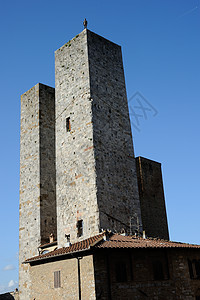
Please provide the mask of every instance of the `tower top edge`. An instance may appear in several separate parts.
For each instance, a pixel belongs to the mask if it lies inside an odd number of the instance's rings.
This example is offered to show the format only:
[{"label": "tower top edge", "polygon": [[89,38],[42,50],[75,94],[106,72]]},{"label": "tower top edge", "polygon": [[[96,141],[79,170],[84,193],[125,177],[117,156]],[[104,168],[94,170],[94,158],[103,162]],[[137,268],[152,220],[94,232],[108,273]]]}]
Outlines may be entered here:
[{"label": "tower top edge", "polygon": [[145,162],[151,162],[152,163],[161,165],[161,163],[157,161],[141,156],[139,156],[134,159]]},{"label": "tower top edge", "polygon": [[85,34],[86,36],[88,33],[101,39],[106,41],[107,42],[111,43],[116,46],[120,48],[121,48],[121,45],[119,45],[104,37],[86,28],[78,34],[62,46],[56,50],[55,49],[55,54],[62,49],[68,45],[70,45],[72,41],[74,41],[80,36]]},{"label": "tower top edge", "polygon": [[38,90],[43,88],[51,90],[49,89],[54,90],[55,90],[55,88],[41,83],[38,83],[31,88],[22,94],[21,93],[21,97],[25,96],[28,92],[29,93],[34,89],[38,89]]}]

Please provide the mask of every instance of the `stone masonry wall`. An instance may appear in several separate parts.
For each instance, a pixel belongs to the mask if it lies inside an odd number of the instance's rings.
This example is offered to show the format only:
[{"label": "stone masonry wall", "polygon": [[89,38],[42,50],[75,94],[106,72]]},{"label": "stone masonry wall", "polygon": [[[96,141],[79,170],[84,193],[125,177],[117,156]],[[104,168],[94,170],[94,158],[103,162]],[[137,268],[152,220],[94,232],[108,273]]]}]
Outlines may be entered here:
[{"label": "stone masonry wall", "polygon": [[41,224],[41,243],[49,243],[49,236],[52,232],[56,241],[57,237],[57,223],[56,200],[56,179],[55,156],[55,89],[50,87],[45,86],[40,84],[40,146],[40,212],[41,216],[40,220]]},{"label": "stone masonry wall", "polygon": [[[131,130],[127,100],[124,74],[121,50],[121,47],[88,30],[88,48],[89,66],[90,84],[92,103],[92,110],[93,132],[96,165],[97,185],[97,197],[100,215],[100,227],[104,229],[109,229],[119,232],[124,229],[127,232],[134,232],[142,229],[136,170]],[[130,229],[130,222],[132,225]]]},{"label": "stone masonry wall", "polygon": [[169,236],[167,218],[164,194],[162,177],[161,164],[157,162],[141,157],[137,157],[136,160],[140,200],[141,211],[143,227],[148,237],[157,237],[162,238],[168,240]]},{"label": "stone masonry wall", "polygon": [[[57,185],[56,189],[57,193],[58,235],[58,243],[59,247],[65,246],[66,240],[65,235],[69,233],[71,242],[84,239],[96,234],[99,232],[99,218],[96,193],[96,180],[93,137],[92,108],[90,93],[88,60],[87,39],[87,31],[85,30],[55,52],[55,75],[56,97],[56,167]],[[77,238],[77,221],[83,220],[83,235]],[[66,119],[70,117],[70,132],[66,128]]]},{"label": "stone masonry wall", "polygon": [[[199,249],[150,249],[118,250],[112,250],[99,253],[94,256],[95,284],[97,299],[105,300],[109,299],[120,300],[143,300],[147,299],[156,300],[177,300],[181,299],[194,300],[196,295],[199,295],[200,287],[200,279],[191,279],[190,277],[188,265],[188,259],[200,259],[200,253]],[[162,263],[164,276],[163,279],[155,280],[153,269],[153,262],[158,260]],[[119,263],[123,263],[126,267],[127,279],[119,283],[116,276],[116,271],[119,266]]]},{"label": "stone masonry wall", "polygon": [[[71,258],[70,260],[68,256],[68,259],[59,261],[45,263],[45,264],[34,265],[30,267],[30,273],[32,283],[31,288],[31,299],[40,300],[56,300],[60,299],[65,300],[75,300],[79,299],[78,271],[78,262],[77,258]],[[94,277],[93,260],[93,256],[86,256],[79,260],[80,264],[80,278],[81,300],[95,300],[95,286]],[[54,271],[60,271],[61,286],[58,288],[54,288]]]},{"label": "stone masonry wall", "polygon": [[[141,221],[135,162],[132,141],[125,86],[122,60],[120,47],[87,30],[85,30],[55,52],[56,81],[56,165],[57,187],[58,232],[58,239],[59,247],[64,246],[66,241],[65,235],[70,235],[71,242],[87,238],[99,232],[101,228],[120,231],[124,229],[129,232],[131,217],[134,224],[138,223],[141,229]],[[82,237],[77,237],[77,224],[78,220],[83,220],[83,233]],[[70,127],[69,132],[66,127],[67,118],[70,118]],[[139,229],[136,225],[133,230]]]},{"label": "stone masonry wall", "polygon": [[[30,284],[29,269],[28,265],[21,264],[27,259],[38,254],[38,247],[42,241],[47,240],[48,231],[52,231],[56,234],[56,223],[51,221],[56,219],[55,186],[55,164],[54,127],[54,89],[40,84],[38,84],[21,96],[21,125],[20,148],[20,203],[19,212],[20,216],[19,241],[19,282],[20,300],[29,300],[29,294]],[[50,226],[48,230],[44,225]]]}]

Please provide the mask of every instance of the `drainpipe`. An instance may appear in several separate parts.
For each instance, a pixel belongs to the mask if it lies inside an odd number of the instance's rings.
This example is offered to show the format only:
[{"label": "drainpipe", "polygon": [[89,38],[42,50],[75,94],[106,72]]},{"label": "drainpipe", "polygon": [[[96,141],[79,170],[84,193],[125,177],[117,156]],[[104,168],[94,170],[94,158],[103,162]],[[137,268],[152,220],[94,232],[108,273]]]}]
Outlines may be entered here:
[{"label": "drainpipe", "polygon": [[77,261],[78,271],[78,283],[79,297],[78,299],[81,300],[81,283],[80,268],[80,259],[81,261],[82,257],[77,257]]},{"label": "drainpipe", "polygon": [[107,277],[107,285],[108,299],[111,300],[112,300],[111,287],[110,272],[110,267],[109,254],[107,254],[106,257],[106,261]]}]

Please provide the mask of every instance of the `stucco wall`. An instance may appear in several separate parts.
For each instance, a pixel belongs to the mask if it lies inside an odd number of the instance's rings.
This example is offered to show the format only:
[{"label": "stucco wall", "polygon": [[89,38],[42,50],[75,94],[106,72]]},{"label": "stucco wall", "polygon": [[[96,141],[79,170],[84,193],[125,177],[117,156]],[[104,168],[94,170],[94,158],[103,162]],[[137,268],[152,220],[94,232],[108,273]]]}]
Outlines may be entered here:
[{"label": "stucco wall", "polygon": [[[76,257],[69,259],[53,262],[31,266],[30,270],[31,282],[32,282],[31,289],[31,299],[40,300],[56,300],[60,299],[75,300],[79,299],[78,270],[78,261]],[[80,264],[80,282],[81,294],[82,300],[92,300],[96,299],[95,294],[94,278],[93,263],[93,256],[86,256],[79,260]],[[57,288],[54,288],[54,271],[60,271],[61,277],[61,287]]]}]

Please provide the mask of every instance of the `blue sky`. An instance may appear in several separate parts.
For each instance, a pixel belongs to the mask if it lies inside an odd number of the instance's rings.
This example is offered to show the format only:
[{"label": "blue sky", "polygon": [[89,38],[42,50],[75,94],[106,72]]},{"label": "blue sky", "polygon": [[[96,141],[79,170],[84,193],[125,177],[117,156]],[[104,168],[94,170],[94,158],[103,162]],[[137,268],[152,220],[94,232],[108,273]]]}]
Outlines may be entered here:
[{"label": "blue sky", "polygon": [[[18,217],[19,195],[19,163],[20,95],[39,82],[49,85],[54,87],[54,51],[82,30],[82,20],[87,17],[89,29],[117,43],[122,45],[126,82],[130,109],[138,105],[136,98],[130,99],[138,91],[148,109],[145,116],[139,117],[139,126],[135,117],[131,114],[135,152],[136,156],[140,155],[162,163],[163,176],[170,234],[172,240],[196,243],[200,243],[199,229],[200,225],[199,211],[200,207],[199,185],[200,155],[200,145],[199,136],[200,122],[199,118],[200,106],[200,61],[199,57],[200,49],[200,0],[165,0],[87,1],[59,1],[37,1],[8,1],[1,2],[0,19],[0,32],[1,44],[0,51],[1,63],[0,67],[1,101],[0,135],[1,145],[0,149],[1,167],[0,177],[1,189],[1,201],[0,220],[1,236],[0,259],[0,293],[14,289],[17,285],[18,279]],[[135,107],[137,115],[141,113]]]}]

